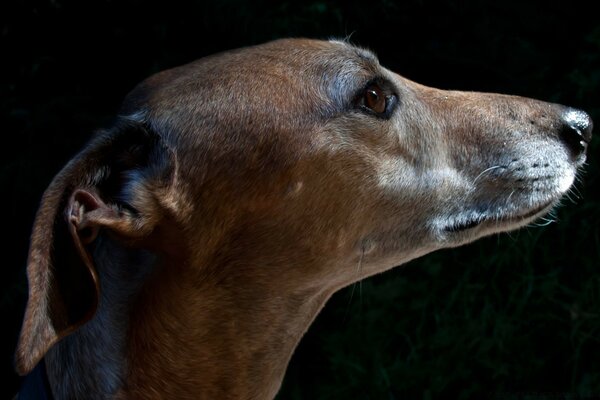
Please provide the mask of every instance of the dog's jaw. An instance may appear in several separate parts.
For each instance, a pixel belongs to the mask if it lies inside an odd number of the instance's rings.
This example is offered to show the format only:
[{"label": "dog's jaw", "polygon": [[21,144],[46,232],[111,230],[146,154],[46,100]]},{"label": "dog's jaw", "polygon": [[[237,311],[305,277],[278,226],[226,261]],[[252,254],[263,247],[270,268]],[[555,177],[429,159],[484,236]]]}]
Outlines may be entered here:
[{"label": "dog's jaw", "polygon": [[[452,246],[461,245],[487,235],[514,230],[530,224],[550,213],[570,191],[576,179],[578,169],[585,163],[585,155],[580,156],[575,162],[570,161],[567,154],[559,148],[555,152],[555,157],[536,156],[520,158],[516,157],[505,163],[500,162],[492,167],[485,169],[474,179],[467,194],[458,198],[465,200],[454,202],[458,206],[449,213],[438,216],[431,221],[431,229],[440,242]],[[544,147],[552,149],[552,144],[548,144]]]}]

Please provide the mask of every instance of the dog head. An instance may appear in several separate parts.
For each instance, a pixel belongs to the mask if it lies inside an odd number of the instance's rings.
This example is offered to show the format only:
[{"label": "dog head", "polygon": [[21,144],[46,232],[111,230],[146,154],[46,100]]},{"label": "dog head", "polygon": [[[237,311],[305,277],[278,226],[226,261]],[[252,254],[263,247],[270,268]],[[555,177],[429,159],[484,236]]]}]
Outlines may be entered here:
[{"label": "dog head", "polygon": [[513,96],[436,90],[416,84],[382,67],[373,53],[344,42],[291,39],[219,54],[152,76],[128,95],[116,127],[100,135],[56,177],[45,195],[34,226],[28,269],[30,296],[17,356],[19,370],[27,373],[53,343],[93,316],[100,287],[91,248],[102,231],[125,246],[147,249],[163,257],[179,260],[181,279],[211,279],[259,284],[285,293],[318,286],[331,291],[439,248],[460,245],[492,233],[516,229],[547,213],[571,187],[591,137],[592,122],[585,113],[558,105]]},{"label": "dog head", "polygon": [[[232,243],[232,248],[254,249],[259,253],[286,254],[291,250],[269,247],[292,242],[301,254],[320,254],[321,262],[339,260],[344,265],[359,252],[373,262],[373,273],[438,248],[463,244],[492,233],[516,229],[547,213],[571,187],[578,168],[583,165],[592,127],[591,119],[583,112],[566,107],[514,96],[437,90],[416,84],[382,67],[373,53],[339,41],[284,40],[220,55],[154,76],[129,96],[129,112],[154,125],[153,130],[170,133],[183,165],[194,166],[183,181],[195,183],[185,190],[189,206],[202,212],[189,212],[191,226],[206,226],[206,212],[221,221],[219,236],[255,238],[249,243]],[[338,279],[344,276],[344,266],[341,271],[329,269]],[[364,272],[369,271],[369,262],[365,262]]]}]

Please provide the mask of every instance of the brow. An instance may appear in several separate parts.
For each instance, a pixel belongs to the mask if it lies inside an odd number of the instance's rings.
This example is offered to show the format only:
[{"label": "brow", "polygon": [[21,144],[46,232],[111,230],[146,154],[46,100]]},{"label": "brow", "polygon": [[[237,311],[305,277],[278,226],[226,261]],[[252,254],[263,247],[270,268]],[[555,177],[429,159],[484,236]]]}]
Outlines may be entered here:
[{"label": "brow", "polygon": [[379,65],[379,61],[377,56],[371,51],[367,49],[356,47],[354,47],[355,50],[357,55],[362,59],[370,63],[377,65]]},{"label": "brow", "polygon": [[326,77],[324,82],[329,96],[335,105],[336,112],[342,112],[348,109],[350,102],[359,90],[375,77],[380,74],[380,66],[377,58],[374,53],[368,50],[357,47],[346,42],[342,42],[346,48],[342,52],[338,61],[336,71],[329,70],[331,74],[324,73]]}]

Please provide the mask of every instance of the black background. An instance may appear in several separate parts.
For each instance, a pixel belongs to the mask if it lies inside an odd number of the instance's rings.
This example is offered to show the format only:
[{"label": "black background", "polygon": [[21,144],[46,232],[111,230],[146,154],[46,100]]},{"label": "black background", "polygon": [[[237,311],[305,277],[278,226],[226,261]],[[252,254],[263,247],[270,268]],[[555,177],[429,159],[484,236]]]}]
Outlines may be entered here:
[{"label": "black background", "polygon": [[[376,51],[383,65],[421,83],[447,89],[490,91],[521,95],[583,108],[600,121],[600,20],[585,2],[531,1],[372,1],[245,2],[238,0],[216,2],[190,1],[151,2],[138,0],[43,0],[37,1],[4,1],[0,6],[0,161],[0,209],[2,213],[2,287],[0,303],[6,341],[0,346],[2,383],[0,397],[9,399],[20,383],[12,369],[12,359],[26,298],[25,260],[33,217],[43,190],[65,162],[77,152],[95,130],[108,124],[126,93],[147,75],[215,52],[289,36],[322,38],[351,36],[353,42]],[[339,399],[460,398],[518,398],[574,395],[600,397],[600,197],[593,191],[598,181],[598,139],[593,140],[588,165],[574,194],[557,212],[558,223],[488,238],[463,248],[438,252],[339,292],[329,303],[298,348],[288,371],[279,398],[302,399],[325,398]]]}]

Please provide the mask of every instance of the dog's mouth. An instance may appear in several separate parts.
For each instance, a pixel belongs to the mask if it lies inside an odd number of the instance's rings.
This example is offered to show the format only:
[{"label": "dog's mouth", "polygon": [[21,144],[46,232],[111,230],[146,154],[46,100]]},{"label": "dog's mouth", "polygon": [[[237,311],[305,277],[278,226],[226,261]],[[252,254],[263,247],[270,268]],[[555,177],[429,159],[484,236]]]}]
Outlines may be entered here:
[{"label": "dog's mouth", "polygon": [[444,226],[443,231],[450,233],[456,233],[470,230],[485,224],[492,224],[499,228],[504,228],[513,226],[517,227],[527,223],[536,217],[546,212],[553,204],[555,200],[551,200],[524,211],[506,212],[507,213],[486,211],[475,211],[462,216],[458,218],[454,221]]},{"label": "dog's mouth", "polygon": [[518,160],[507,163],[505,167],[501,167],[490,170],[486,180],[479,180],[476,188],[464,196],[465,202],[457,202],[450,208],[454,210],[436,221],[436,227],[444,240],[449,239],[456,234],[458,241],[496,232],[508,231],[524,226],[547,213],[570,189],[575,179],[576,167],[565,162],[543,160]]}]

